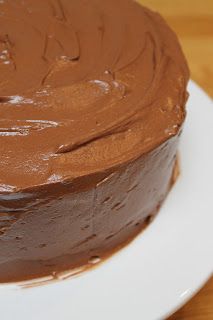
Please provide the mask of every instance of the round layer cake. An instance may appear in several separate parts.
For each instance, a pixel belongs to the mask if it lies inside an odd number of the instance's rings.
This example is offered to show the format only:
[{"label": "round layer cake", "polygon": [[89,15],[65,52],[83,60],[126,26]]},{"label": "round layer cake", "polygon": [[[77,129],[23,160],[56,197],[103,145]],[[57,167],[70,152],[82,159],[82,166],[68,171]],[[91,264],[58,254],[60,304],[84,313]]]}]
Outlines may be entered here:
[{"label": "round layer cake", "polygon": [[176,158],[178,142],[185,116],[186,90],[189,74],[187,65],[176,36],[159,15],[130,0],[5,0],[0,2],[0,189],[0,282],[18,281],[51,275],[90,263],[94,257],[105,257],[136,235],[157,211],[170,189]]}]

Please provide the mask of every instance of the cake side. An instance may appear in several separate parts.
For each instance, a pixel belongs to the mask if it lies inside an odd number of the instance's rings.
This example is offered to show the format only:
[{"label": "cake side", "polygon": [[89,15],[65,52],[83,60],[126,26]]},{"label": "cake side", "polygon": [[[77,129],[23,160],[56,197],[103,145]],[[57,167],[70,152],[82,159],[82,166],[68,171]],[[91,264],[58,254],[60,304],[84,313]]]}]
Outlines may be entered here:
[{"label": "cake side", "polygon": [[[29,208],[24,212],[20,211],[19,217],[15,223],[11,220],[11,224],[1,238],[0,273],[0,282],[14,282],[48,276],[57,277],[58,273],[87,265],[94,257],[103,258],[138,234],[151,216],[157,213],[171,186],[171,181],[176,160],[178,137],[174,137],[160,146],[155,150],[124,166],[117,171],[106,175],[100,179],[90,188],[77,193],[73,192],[73,187],[72,183],[61,186],[50,195],[43,190],[25,203],[25,208]],[[19,203],[14,200],[9,203],[14,207]]]}]

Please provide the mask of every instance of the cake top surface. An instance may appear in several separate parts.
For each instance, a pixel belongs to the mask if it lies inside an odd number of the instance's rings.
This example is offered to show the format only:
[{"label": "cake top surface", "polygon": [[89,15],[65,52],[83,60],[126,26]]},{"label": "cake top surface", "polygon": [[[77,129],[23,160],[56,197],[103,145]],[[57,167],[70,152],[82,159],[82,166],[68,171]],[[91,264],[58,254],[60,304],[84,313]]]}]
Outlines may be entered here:
[{"label": "cake top surface", "polygon": [[112,168],[129,161],[153,149],[160,144],[178,133],[185,117],[186,87],[189,75],[187,65],[176,37],[159,15],[130,0],[1,0],[0,4],[0,180],[0,193],[13,192],[20,189],[72,179]]}]

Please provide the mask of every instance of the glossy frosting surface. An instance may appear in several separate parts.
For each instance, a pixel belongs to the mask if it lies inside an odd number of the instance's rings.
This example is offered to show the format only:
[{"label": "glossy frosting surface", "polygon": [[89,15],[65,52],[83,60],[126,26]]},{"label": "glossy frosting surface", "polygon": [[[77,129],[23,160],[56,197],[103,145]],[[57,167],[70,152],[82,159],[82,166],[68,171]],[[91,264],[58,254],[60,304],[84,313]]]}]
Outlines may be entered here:
[{"label": "glossy frosting surface", "polygon": [[0,192],[5,193],[39,185],[52,183],[83,176],[117,166],[150,151],[164,141],[177,134],[185,116],[186,85],[188,78],[188,69],[181,50],[175,36],[159,15],[128,0],[2,0],[0,4],[0,177]]}]

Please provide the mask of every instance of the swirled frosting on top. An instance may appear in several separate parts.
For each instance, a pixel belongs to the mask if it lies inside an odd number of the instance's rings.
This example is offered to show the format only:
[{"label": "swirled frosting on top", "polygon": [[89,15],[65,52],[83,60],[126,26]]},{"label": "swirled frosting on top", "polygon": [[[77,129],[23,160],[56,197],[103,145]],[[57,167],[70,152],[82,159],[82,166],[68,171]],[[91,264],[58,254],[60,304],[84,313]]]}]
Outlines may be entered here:
[{"label": "swirled frosting on top", "polygon": [[188,79],[188,68],[176,37],[159,15],[130,0],[1,0],[0,4],[0,179],[0,192],[10,192],[38,185],[52,183],[98,172],[118,166],[152,150],[161,143],[178,133],[185,116],[186,87]]}]

